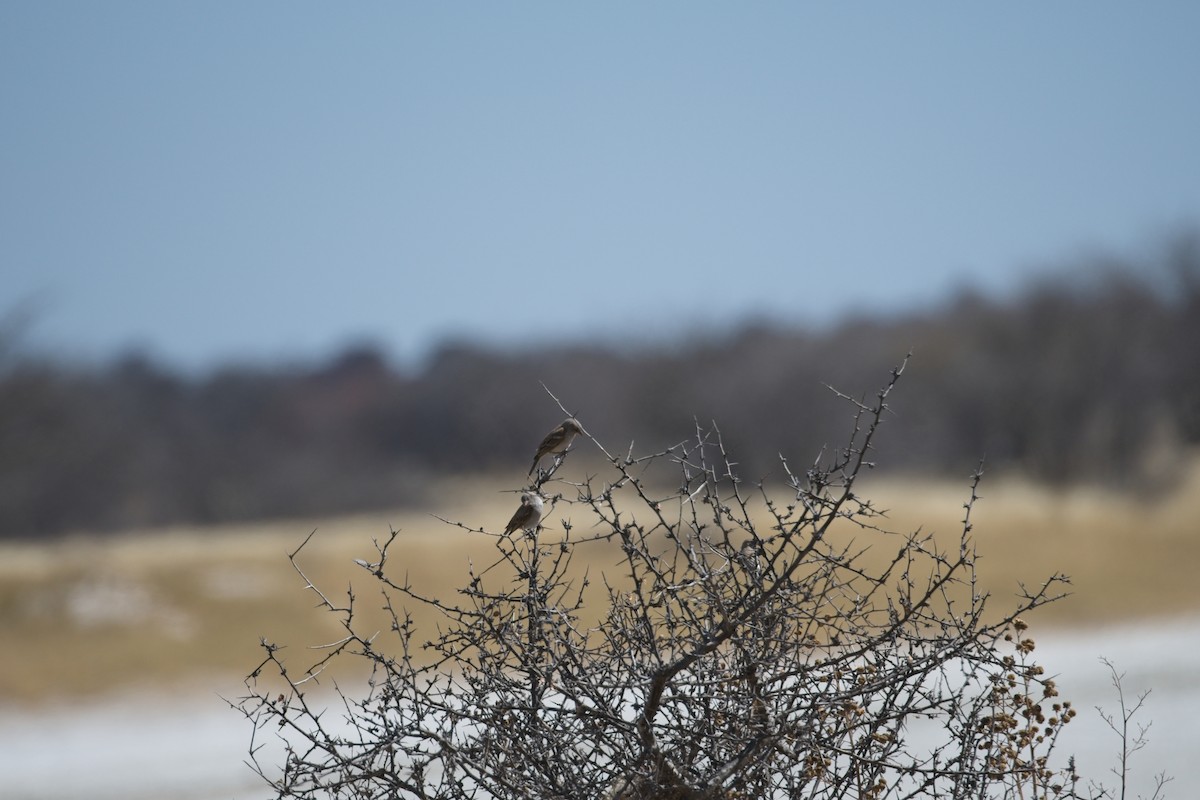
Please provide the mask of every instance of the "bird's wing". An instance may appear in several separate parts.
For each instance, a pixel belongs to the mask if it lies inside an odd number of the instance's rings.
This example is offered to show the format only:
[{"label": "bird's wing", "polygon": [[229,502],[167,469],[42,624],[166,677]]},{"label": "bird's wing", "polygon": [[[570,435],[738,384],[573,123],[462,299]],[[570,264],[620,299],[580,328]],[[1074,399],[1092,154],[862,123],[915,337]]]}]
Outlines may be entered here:
[{"label": "bird's wing", "polygon": [[525,526],[531,518],[534,513],[534,509],[530,504],[523,503],[513,515],[504,532],[509,533]]}]

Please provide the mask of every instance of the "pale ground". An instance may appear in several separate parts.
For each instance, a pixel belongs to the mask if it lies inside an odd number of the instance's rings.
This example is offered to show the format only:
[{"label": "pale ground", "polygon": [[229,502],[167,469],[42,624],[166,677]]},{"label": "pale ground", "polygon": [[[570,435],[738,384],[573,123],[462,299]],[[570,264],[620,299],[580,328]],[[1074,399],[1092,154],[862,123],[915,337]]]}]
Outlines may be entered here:
[{"label": "pale ground", "polygon": [[[0,709],[0,795],[9,800],[256,800],[272,795],[244,764],[251,730],[243,718],[229,709],[212,691],[193,687],[167,695],[159,692],[123,693],[71,703],[58,702],[36,709]],[[1194,667],[1200,657],[1200,619],[1153,626],[1133,625],[1043,636],[1038,655],[1080,711],[1060,741],[1059,757],[1076,754],[1080,771],[1114,787],[1115,781],[1106,770],[1115,763],[1119,740],[1105,728],[1095,707],[1114,713],[1117,700],[1101,656],[1111,659],[1125,675],[1123,683],[1128,701],[1150,688],[1152,692],[1135,722],[1151,723],[1148,747],[1133,756],[1129,797],[1151,797],[1154,776],[1162,771],[1174,776],[1165,796],[1182,800],[1200,797],[1200,777],[1192,767],[1200,742],[1196,720],[1200,713],[1200,673]]]},{"label": "pale ground", "polygon": [[[329,520],[145,532],[107,538],[79,536],[49,545],[0,545],[0,729],[0,794],[7,798],[126,797],[191,798],[264,796],[242,765],[248,726],[217,697],[236,697],[243,677],[260,661],[259,637],[286,645],[296,658],[307,658],[305,647],[339,638],[337,622],[319,610],[285,557],[315,528],[319,531],[298,559],[307,574],[332,597],[342,598],[352,581],[364,604],[375,597],[372,581],[352,560],[374,560],[373,538],[386,538],[390,525],[402,531],[387,573],[399,580],[407,571],[418,585],[436,593],[462,584],[467,564],[489,565],[497,553],[492,539],[444,524],[426,514],[398,512]],[[1062,658],[1064,695],[1076,680],[1076,706],[1111,705],[1112,695],[1097,658],[1104,654],[1131,672],[1127,690],[1155,689],[1144,720],[1155,720],[1145,761],[1182,777],[1185,758],[1200,752],[1200,679],[1194,665],[1200,653],[1200,459],[1180,491],[1153,504],[1088,489],[1061,496],[1021,482],[984,482],[972,519],[982,585],[1005,605],[1021,581],[1036,585],[1055,570],[1071,575],[1074,595],[1031,618],[1044,658]],[[881,482],[861,488],[877,507],[891,509],[885,526],[901,533],[923,528],[945,543],[956,543],[968,486],[931,482]],[[477,478],[446,485],[436,496],[456,501],[438,513],[472,527],[501,528],[517,503],[495,480]],[[615,572],[616,555],[596,544],[581,557],[595,571]],[[581,527],[582,509],[562,504],[545,518],[549,534],[561,533],[564,515]],[[1184,792],[1178,780],[1169,796],[1200,797],[1200,786]],[[1087,725],[1099,748],[1104,736],[1097,723]]]}]

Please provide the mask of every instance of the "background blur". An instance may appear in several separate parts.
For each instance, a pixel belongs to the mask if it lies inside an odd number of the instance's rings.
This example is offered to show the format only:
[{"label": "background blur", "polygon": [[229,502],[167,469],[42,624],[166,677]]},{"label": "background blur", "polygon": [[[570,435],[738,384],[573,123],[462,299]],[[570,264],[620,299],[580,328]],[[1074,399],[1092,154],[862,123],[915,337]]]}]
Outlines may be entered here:
[{"label": "background blur", "polygon": [[[909,350],[913,355],[879,446],[880,490],[900,525],[955,525],[968,474],[986,457],[981,545],[1004,592],[1056,570],[1073,574],[1078,592],[1046,621],[1118,662],[1133,638],[1107,633],[1116,621],[1149,634],[1180,623],[1192,647],[1200,597],[1192,579],[1200,542],[1200,104],[1195,102],[1200,7],[1183,1],[1135,7],[1113,2],[931,9],[766,3],[749,8],[706,3],[324,6],[64,2],[0,5],[0,631],[0,754],[28,736],[30,707],[59,740],[71,723],[44,710],[88,698],[100,731],[151,688],[179,697],[180,716],[254,667],[258,635],[307,645],[331,632],[309,609],[282,555],[320,526],[325,576],[341,585],[389,524],[413,532],[408,548],[446,565],[449,582],[473,544],[447,535],[427,513],[503,521],[539,438],[563,417],[543,383],[609,448],[649,450],[688,437],[696,421],[716,420],[747,479],[777,479],[780,454],[801,465],[846,439],[849,409],[825,384],[855,397],[873,393]],[[19,796],[55,797],[32,752],[0,766]],[[1196,709],[1197,683],[1171,671],[1184,646],[1159,654],[1177,707]],[[146,796],[258,795],[213,784],[190,795],[167,781]],[[173,723],[131,718],[129,738]],[[118,770],[111,796],[135,796]]]}]

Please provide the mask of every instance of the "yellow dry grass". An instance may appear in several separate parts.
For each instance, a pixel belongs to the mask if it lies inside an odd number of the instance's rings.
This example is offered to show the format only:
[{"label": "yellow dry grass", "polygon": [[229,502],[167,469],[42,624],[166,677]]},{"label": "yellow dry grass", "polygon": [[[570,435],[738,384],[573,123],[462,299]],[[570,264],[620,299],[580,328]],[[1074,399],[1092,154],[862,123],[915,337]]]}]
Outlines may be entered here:
[{"label": "yellow dry grass", "polygon": [[[978,553],[977,565],[981,586],[1002,603],[1018,591],[1020,581],[1032,587],[1054,572],[1064,573],[1071,579],[1070,597],[1041,610],[1037,617],[1044,625],[1096,626],[1142,619],[1183,617],[1200,613],[1200,586],[1195,579],[1195,570],[1200,561],[1200,467],[1195,466],[1184,483],[1171,496],[1150,502],[1089,487],[1058,493],[1016,479],[983,484],[972,517],[972,539]],[[889,525],[896,530],[926,529],[935,532],[939,541],[949,541],[960,532],[966,489],[939,483],[903,482],[869,487],[863,492],[883,508],[890,508]]]},{"label": "yellow dry grass", "polygon": [[[260,636],[289,647],[286,655],[302,668],[318,657],[304,648],[340,638],[337,618],[321,610],[285,557],[315,528],[319,531],[298,558],[307,575],[337,603],[353,584],[366,626],[384,625],[376,584],[353,560],[374,560],[373,538],[386,538],[390,526],[401,530],[387,573],[398,581],[407,573],[416,588],[445,597],[464,584],[468,563],[480,568],[496,560],[494,540],[444,524],[426,513],[397,512],[336,519],[139,532],[116,537],[78,536],[45,545],[7,544],[0,549],[0,703],[67,700],[108,690],[199,682],[217,691],[235,694],[241,678],[261,660]],[[1092,625],[1146,618],[1193,615],[1200,612],[1200,592],[1193,575],[1200,558],[1200,460],[1186,482],[1173,496],[1150,504],[1096,490],[1076,490],[1062,496],[1025,482],[985,482],[973,518],[981,586],[1007,607],[1020,581],[1036,585],[1056,570],[1072,576],[1074,596],[1042,611],[1034,622],[1043,627]],[[883,524],[893,531],[927,530],[947,546],[956,546],[967,486],[909,480],[883,481],[863,487],[862,494],[890,512]],[[499,479],[474,477],[445,484],[435,496],[451,500],[438,513],[467,525],[499,530],[517,504]],[[580,550],[575,567],[619,576],[617,551],[596,543]],[[432,633],[437,618],[427,611],[416,614],[419,629]],[[544,520],[555,536],[564,506]]]}]

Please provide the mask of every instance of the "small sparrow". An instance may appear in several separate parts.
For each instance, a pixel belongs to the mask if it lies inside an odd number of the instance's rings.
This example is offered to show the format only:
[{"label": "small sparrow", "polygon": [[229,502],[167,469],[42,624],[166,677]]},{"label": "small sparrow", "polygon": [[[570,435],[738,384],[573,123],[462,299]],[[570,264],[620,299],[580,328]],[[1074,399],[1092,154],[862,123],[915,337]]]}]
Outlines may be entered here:
[{"label": "small sparrow", "polygon": [[548,454],[562,454],[570,447],[574,440],[584,430],[574,418],[568,418],[556,428],[547,434],[538,447],[533,463],[528,474],[531,475],[541,459]]},{"label": "small sparrow", "polygon": [[533,492],[525,492],[520,495],[521,504],[510,520],[505,530],[506,535],[518,530],[528,531],[536,529],[541,519],[543,511],[543,499],[537,494]]},{"label": "small sparrow", "polygon": [[763,551],[762,544],[754,539],[747,539],[740,547],[736,557],[739,562],[747,569],[756,574],[760,567],[759,558]]}]

